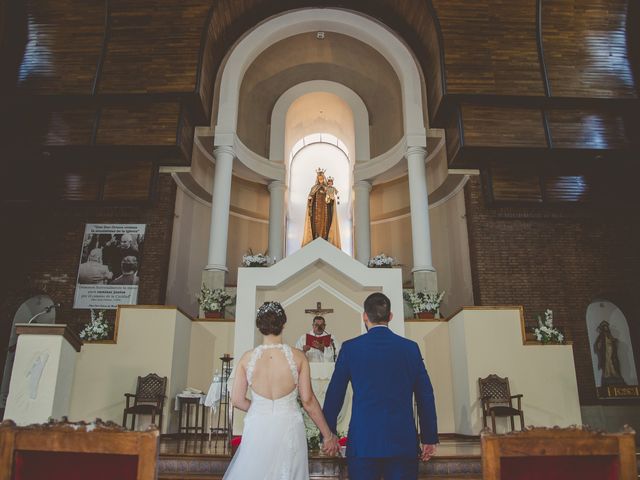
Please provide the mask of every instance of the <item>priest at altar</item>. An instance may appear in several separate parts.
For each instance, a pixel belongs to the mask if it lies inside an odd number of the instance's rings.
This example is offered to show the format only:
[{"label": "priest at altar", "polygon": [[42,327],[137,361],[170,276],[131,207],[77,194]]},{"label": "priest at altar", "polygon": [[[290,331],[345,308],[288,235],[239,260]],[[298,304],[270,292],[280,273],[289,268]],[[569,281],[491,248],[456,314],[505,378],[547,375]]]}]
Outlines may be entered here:
[{"label": "priest at altar", "polygon": [[300,336],[295,346],[300,350],[304,351],[310,363],[334,363],[338,354],[341,343],[325,330],[326,324],[324,317],[318,315],[313,318],[311,331]]}]

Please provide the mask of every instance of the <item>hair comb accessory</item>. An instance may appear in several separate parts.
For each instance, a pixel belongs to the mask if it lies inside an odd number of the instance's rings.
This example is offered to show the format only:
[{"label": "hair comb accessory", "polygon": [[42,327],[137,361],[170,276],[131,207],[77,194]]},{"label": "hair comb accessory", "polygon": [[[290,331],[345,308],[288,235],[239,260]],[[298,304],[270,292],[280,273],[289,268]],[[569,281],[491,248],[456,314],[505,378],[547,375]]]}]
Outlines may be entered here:
[{"label": "hair comb accessory", "polygon": [[258,308],[257,313],[259,315],[263,315],[267,313],[273,313],[277,315],[282,315],[284,312],[284,310],[280,303],[275,301],[266,301]]}]

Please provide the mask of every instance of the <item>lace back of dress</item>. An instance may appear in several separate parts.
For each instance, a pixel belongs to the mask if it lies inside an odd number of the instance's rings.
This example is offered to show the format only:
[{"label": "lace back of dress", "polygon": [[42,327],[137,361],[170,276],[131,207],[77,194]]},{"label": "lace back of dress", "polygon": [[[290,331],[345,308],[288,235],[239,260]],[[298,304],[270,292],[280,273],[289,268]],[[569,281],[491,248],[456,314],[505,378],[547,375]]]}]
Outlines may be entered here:
[{"label": "lace back of dress", "polygon": [[275,344],[273,345],[261,345],[255,348],[253,351],[248,364],[246,372],[248,385],[251,387],[256,363],[262,356],[265,350],[276,348],[282,351],[289,365],[294,382],[297,387],[298,383],[298,372],[291,349],[288,345],[282,344]]}]

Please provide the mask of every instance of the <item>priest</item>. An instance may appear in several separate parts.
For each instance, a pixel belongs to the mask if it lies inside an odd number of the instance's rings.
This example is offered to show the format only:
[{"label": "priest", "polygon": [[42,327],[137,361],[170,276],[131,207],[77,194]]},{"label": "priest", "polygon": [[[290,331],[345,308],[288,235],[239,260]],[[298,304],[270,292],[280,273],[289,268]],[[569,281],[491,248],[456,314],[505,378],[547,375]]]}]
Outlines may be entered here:
[{"label": "priest", "polygon": [[296,348],[305,352],[309,362],[329,362],[334,363],[336,359],[341,344],[330,333],[326,332],[326,322],[324,317],[318,315],[313,318],[311,331],[301,336],[296,343]]}]

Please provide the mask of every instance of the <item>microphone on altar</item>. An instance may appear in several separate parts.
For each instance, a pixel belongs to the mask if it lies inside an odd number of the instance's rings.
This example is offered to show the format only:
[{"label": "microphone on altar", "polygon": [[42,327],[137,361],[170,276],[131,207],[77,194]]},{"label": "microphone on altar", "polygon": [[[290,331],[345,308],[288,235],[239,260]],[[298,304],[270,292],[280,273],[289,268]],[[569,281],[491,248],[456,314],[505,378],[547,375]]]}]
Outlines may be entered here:
[{"label": "microphone on altar", "polygon": [[55,303],[46,307],[40,312],[34,315],[27,323],[27,324],[31,324],[36,318],[46,313],[49,313],[53,308],[57,309],[61,307],[63,305],[60,303]]}]

